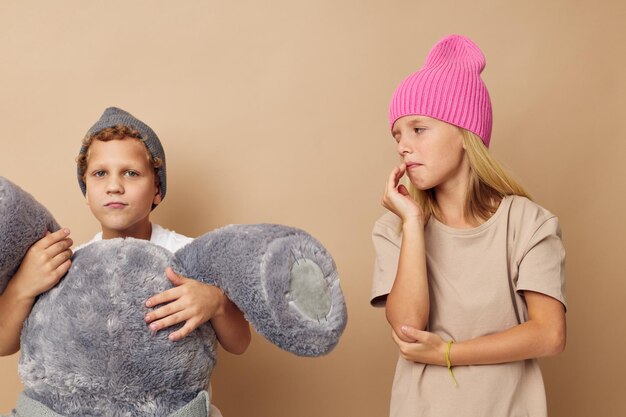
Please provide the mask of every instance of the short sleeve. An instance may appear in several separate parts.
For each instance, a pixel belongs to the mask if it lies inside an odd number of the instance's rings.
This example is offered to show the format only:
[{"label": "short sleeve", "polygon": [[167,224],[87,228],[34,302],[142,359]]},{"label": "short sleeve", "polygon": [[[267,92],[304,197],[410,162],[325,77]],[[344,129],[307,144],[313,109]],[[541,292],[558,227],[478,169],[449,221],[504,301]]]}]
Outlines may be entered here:
[{"label": "short sleeve", "polygon": [[399,219],[391,213],[387,213],[380,218],[375,224],[372,233],[372,238],[375,251],[375,260],[374,265],[372,289],[370,301],[371,305],[375,307],[384,307],[386,302],[386,298],[392,288],[396,275],[400,251],[400,246],[401,240]]},{"label": "short sleeve", "polygon": [[562,242],[560,226],[557,217],[550,217],[535,231],[527,245],[519,264],[516,291],[522,291],[527,290],[542,293],[558,300],[567,308],[567,304],[565,292],[565,250]]}]

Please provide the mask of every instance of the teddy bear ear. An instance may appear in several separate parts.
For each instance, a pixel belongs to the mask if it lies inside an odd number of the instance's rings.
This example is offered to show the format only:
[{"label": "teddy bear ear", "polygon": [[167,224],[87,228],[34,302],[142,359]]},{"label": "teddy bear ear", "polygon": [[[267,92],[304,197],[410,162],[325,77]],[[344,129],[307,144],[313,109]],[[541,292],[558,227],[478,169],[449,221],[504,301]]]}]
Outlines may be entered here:
[{"label": "teddy bear ear", "polygon": [[328,353],[337,343],[346,325],[347,312],[335,264],[329,253],[317,240],[302,230],[280,225],[268,224],[251,225],[231,225],[203,235],[177,252],[174,258],[174,268],[184,275],[220,287],[233,302],[239,307],[256,330],[271,342],[283,349],[301,356],[318,356]]},{"label": "teddy bear ear", "polygon": [[60,227],[46,208],[39,203],[29,194],[5,178],[0,176],[0,293],[2,293],[11,278],[15,273],[29,248],[37,241],[42,238],[47,230],[53,232],[60,229]]}]

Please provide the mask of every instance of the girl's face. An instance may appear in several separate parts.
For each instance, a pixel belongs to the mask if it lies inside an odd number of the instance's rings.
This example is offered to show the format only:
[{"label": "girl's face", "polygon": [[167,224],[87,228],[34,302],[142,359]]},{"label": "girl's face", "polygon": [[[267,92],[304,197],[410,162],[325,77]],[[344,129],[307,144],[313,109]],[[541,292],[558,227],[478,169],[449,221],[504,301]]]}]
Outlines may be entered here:
[{"label": "girl's face", "polygon": [[400,117],[393,125],[392,134],[397,143],[397,150],[402,160],[406,165],[406,173],[411,182],[416,188],[423,190],[453,186],[455,185],[465,187],[467,183],[467,177],[469,173],[469,165],[465,153],[462,131],[458,127],[427,116],[415,115]]}]

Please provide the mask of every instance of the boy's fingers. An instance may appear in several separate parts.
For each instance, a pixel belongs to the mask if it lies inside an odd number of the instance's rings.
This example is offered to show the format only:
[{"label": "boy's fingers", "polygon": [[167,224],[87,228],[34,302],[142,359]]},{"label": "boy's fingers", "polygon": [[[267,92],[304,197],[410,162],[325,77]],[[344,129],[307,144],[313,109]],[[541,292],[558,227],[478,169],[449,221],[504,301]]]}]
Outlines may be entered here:
[{"label": "boy's fingers", "polygon": [[53,257],[51,261],[51,266],[53,269],[57,269],[71,258],[72,254],[72,252],[69,248]]},{"label": "boy's fingers", "polygon": [[146,307],[153,307],[157,305],[162,304],[176,300],[181,297],[179,293],[180,291],[176,286],[175,288],[171,288],[153,296],[148,299],[145,303]]},{"label": "boy's fingers", "polygon": [[181,310],[174,314],[168,315],[160,320],[154,321],[149,324],[149,329],[152,331],[158,331],[168,327],[182,322],[186,320],[186,318]]},{"label": "boy's fingers", "polygon": [[67,228],[63,228],[55,232],[45,235],[41,240],[35,243],[44,249],[48,248],[52,245],[66,238],[70,234],[70,230]]},{"label": "boy's fingers", "polygon": [[193,320],[188,320],[182,328],[175,332],[174,332],[169,335],[169,340],[174,341],[180,340],[189,335],[189,334],[198,326],[191,321]]},{"label": "boy's fingers", "polygon": [[68,249],[72,246],[73,242],[70,238],[67,238],[50,245],[45,251],[52,257],[54,257]]},{"label": "boy's fingers", "polygon": [[53,284],[56,285],[67,272],[71,266],[71,260],[68,259],[57,268],[56,271],[57,275],[56,276]]},{"label": "boy's fingers", "polygon": [[181,312],[183,309],[183,305],[179,302],[175,301],[167,304],[155,310],[150,312],[145,315],[145,322],[151,322],[166,317],[170,317]]},{"label": "boy's fingers", "polygon": [[165,273],[166,271],[166,276],[170,281],[172,284],[176,286],[181,285],[185,282],[185,278],[175,273],[171,267],[167,267]]},{"label": "boy's fingers", "polygon": [[61,278],[70,268],[72,263],[70,259],[69,259],[59,266],[58,271],[61,272]]}]

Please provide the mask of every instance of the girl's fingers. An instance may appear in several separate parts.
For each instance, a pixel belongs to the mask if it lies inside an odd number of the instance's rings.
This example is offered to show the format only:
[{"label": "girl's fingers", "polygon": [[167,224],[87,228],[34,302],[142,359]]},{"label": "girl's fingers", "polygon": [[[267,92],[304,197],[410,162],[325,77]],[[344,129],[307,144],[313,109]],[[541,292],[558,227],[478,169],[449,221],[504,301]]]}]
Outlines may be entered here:
[{"label": "girl's fingers", "polygon": [[418,341],[422,340],[424,337],[425,332],[409,326],[405,325],[401,326],[401,331],[406,335]]},{"label": "girl's fingers", "polygon": [[386,185],[386,190],[394,189],[397,183],[396,179],[397,175],[397,171],[398,169],[397,167],[389,174]]},{"label": "girl's fingers", "polygon": [[399,180],[401,179],[404,174],[404,170],[403,168],[404,164],[403,164],[393,169],[390,174],[387,181],[386,190],[388,192],[397,188]]},{"label": "girl's fingers", "polygon": [[410,195],[406,187],[402,184],[401,184],[397,187],[397,191],[401,194],[405,196],[409,196]]},{"label": "girl's fingers", "polygon": [[397,184],[404,174],[406,170],[406,166],[404,163],[397,167],[398,171],[396,175],[396,184]]}]

